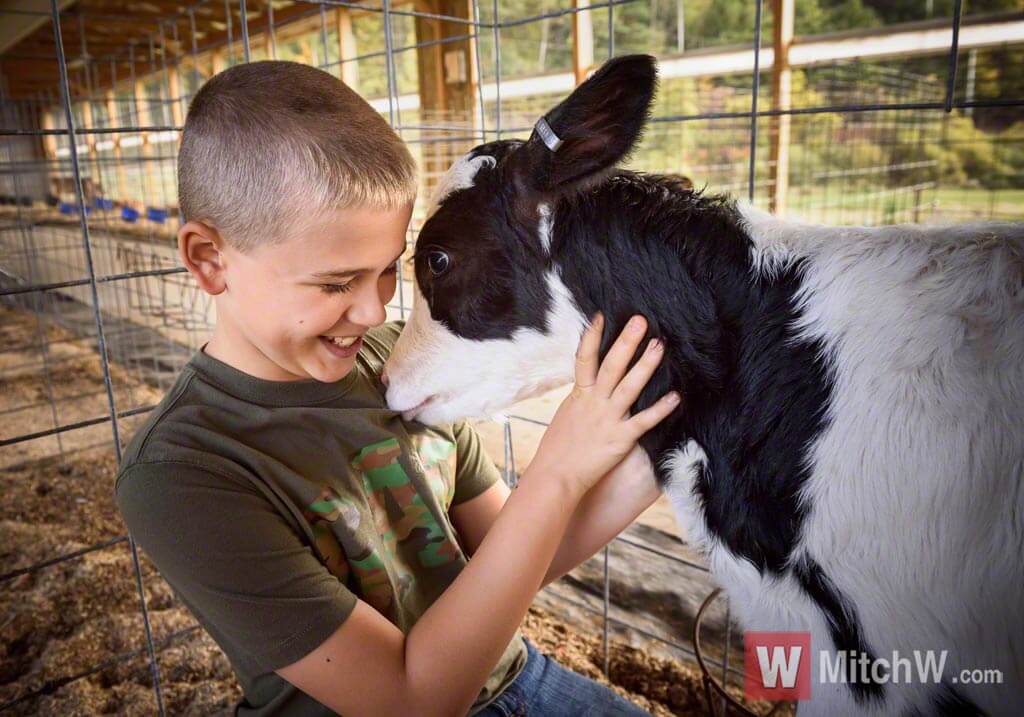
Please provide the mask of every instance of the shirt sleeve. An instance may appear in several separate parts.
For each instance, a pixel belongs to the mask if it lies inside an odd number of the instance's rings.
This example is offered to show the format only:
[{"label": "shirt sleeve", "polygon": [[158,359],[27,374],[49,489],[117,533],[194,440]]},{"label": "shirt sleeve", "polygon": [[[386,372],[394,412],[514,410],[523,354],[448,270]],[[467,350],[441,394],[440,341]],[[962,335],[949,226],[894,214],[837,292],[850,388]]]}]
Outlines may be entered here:
[{"label": "shirt sleeve", "polygon": [[163,462],[134,464],[119,477],[116,490],[117,503],[131,534],[167,581],[233,662],[254,673],[270,672],[293,663],[315,649],[345,621],[358,600],[322,563],[262,492],[243,479],[217,475],[189,464]]},{"label": "shirt sleeve", "polygon": [[454,496],[451,504],[456,505],[478,496],[502,478],[497,468],[485,451],[478,433],[466,420],[453,425],[453,432],[456,439],[456,454],[457,458]]}]

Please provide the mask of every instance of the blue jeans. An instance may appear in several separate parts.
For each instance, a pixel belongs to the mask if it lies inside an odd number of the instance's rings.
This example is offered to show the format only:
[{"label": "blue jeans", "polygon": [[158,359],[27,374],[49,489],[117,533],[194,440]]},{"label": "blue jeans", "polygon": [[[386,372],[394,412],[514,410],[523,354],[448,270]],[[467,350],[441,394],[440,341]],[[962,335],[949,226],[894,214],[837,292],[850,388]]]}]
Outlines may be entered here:
[{"label": "blue jeans", "polygon": [[590,679],[564,668],[555,661],[540,652],[527,640],[528,658],[526,665],[516,680],[476,717],[650,717],[649,713],[627,701],[608,688]]}]

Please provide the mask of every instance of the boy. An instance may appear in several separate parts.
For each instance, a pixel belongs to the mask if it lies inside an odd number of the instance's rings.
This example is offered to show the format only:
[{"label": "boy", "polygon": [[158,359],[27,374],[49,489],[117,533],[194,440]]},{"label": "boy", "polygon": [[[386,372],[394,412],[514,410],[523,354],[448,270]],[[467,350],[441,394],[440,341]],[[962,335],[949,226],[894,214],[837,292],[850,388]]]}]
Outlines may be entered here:
[{"label": "boy", "polygon": [[215,297],[217,318],[212,339],[197,353],[125,452],[116,487],[119,506],[134,537],[232,662],[246,696],[235,711],[247,715],[381,715],[534,714],[644,714],[608,690],[560,668],[528,646],[516,631],[536,591],[597,551],[656,498],[658,490],[636,439],[677,405],[678,396],[631,418],[627,411],[661,358],[656,345],[626,372],[645,328],[638,316],[598,367],[599,318],[582,341],[575,390],[562,406],[511,497],[467,423],[436,429],[408,422],[386,407],[379,373],[399,329],[384,323],[415,194],[414,165],[405,147],[373,109],[330,74],[295,63],[262,62],[234,67],[209,80],[190,106],[179,157],[179,195],[185,222],[178,235],[181,258],[202,289]]}]

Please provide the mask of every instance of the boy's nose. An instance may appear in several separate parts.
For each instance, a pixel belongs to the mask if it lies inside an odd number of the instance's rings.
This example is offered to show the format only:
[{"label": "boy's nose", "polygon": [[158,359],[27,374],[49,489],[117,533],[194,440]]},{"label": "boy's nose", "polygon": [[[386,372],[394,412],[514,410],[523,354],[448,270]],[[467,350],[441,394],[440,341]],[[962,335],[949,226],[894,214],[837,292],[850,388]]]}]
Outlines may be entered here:
[{"label": "boy's nose", "polygon": [[369,327],[377,326],[385,322],[387,318],[387,308],[380,300],[376,292],[367,292],[366,296],[362,297],[349,307],[346,317],[350,322]]}]

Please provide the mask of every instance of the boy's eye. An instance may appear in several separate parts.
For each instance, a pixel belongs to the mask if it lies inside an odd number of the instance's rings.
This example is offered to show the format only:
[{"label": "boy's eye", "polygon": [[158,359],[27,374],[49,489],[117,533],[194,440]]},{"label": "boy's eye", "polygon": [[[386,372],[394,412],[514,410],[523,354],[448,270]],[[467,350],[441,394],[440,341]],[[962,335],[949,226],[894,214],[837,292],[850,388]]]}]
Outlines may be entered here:
[{"label": "boy's eye", "polygon": [[[330,294],[335,294],[348,292],[352,290],[354,281],[350,281],[342,284],[324,284],[318,285],[323,292]],[[388,275],[397,273],[398,267],[398,263],[397,261],[383,271],[381,274]]]},{"label": "boy's eye", "polygon": [[347,292],[351,290],[351,282],[343,284],[325,284],[319,285],[322,291],[329,294],[334,294]]}]

